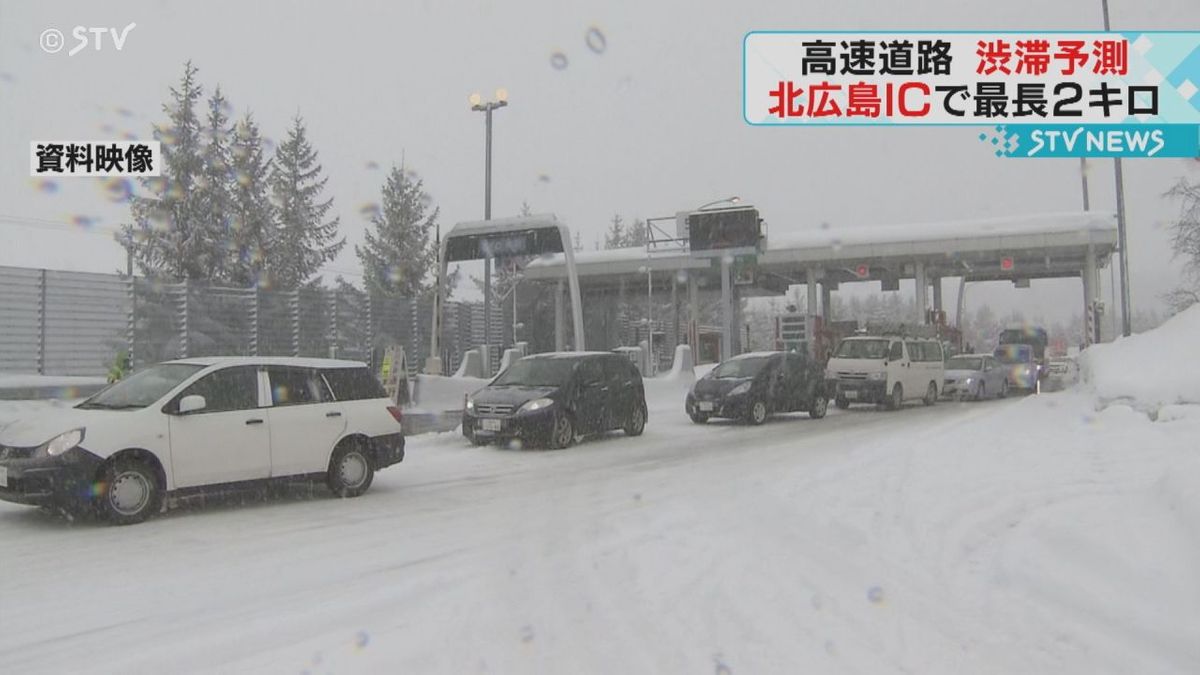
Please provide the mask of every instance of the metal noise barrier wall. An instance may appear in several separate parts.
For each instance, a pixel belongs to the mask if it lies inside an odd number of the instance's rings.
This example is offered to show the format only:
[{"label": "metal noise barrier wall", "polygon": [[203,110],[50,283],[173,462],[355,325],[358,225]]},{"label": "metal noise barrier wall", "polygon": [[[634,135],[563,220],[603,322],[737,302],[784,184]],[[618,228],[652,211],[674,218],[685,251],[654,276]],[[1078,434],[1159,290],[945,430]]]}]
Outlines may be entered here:
[{"label": "metal noise barrier wall", "polygon": [[[346,285],[334,289],[307,287],[296,290],[223,287],[195,281],[174,283],[110,274],[68,272],[0,266],[0,373],[97,376],[104,375],[122,350],[130,353],[135,367],[169,359],[216,355],[307,356],[360,360],[379,366],[385,347],[394,344],[404,346],[411,369],[417,369],[428,356],[432,301],[376,296]],[[446,303],[442,359],[452,367],[460,361],[463,351],[477,346],[482,327],[481,303]]]}]

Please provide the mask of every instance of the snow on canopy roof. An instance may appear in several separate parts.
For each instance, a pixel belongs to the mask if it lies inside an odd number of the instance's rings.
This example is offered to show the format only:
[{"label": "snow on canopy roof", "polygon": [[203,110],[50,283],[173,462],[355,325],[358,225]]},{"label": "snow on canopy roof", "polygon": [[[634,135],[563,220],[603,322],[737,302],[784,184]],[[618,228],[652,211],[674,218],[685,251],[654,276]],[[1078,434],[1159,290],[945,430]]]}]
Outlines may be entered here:
[{"label": "snow on canopy roof", "polygon": [[1028,215],[976,220],[962,220],[942,222],[836,228],[810,228],[769,235],[768,250],[795,248],[816,248],[834,245],[887,244],[947,239],[1048,234],[1096,230],[1116,230],[1115,214],[1107,212],[1073,212]]},{"label": "snow on canopy roof", "polygon": [[[816,249],[849,245],[882,245],[952,239],[988,238],[1002,236],[1041,235],[1088,231],[1115,231],[1116,223],[1114,213],[1097,211],[1037,214],[996,218],[896,225],[878,225],[847,227],[807,227],[783,231],[778,227],[769,232],[764,252],[792,249]],[[646,248],[641,246],[597,251],[581,251],[574,254],[578,266],[602,265],[609,263],[661,259],[666,253],[648,253]],[[531,262],[528,267],[555,267],[564,264],[563,254],[549,254]],[[675,257],[689,257],[685,251],[675,252]]]},{"label": "snow on canopy roof", "polygon": [[492,234],[536,228],[557,228],[562,224],[553,213],[545,213],[526,216],[520,216],[487,220],[458,222],[445,237],[478,234]]},{"label": "snow on canopy roof", "polygon": [[[595,251],[579,251],[575,253],[576,263],[580,265],[591,264],[601,264],[613,262],[645,260],[649,257],[647,250],[644,246],[610,249]],[[530,267],[547,266],[554,266],[564,264],[563,254],[555,253],[542,256],[530,263]]]}]

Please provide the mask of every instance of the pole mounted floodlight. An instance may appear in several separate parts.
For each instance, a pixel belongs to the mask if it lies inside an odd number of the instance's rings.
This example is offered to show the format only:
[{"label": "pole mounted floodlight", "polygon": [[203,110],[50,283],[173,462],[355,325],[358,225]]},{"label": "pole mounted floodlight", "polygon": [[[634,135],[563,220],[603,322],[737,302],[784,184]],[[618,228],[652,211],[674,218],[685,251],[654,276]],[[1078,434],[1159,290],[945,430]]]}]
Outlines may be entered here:
[{"label": "pole mounted floodlight", "polygon": [[[484,101],[479,93],[472,93],[468,98],[472,111],[485,112],[486,120],[485,159],[485,190],[484,221],[491,221],[492,147],[492,112],[508,105],[508,91],[504,88],[498,88],[495,92],[495,101]],[[490,256],[484,259],[484,342],[488,351],[485,358],[489,371],[491,367],[491,322],[492,286],[491,281],[492,261]]]},{"label": "pole mounted floodlight", "polygon": [[481,94],[477,93],[473,93],[469,96],[468,100],[473,111],[485,112],[489,113],[496,109],[504,107],[508,105],[508,93],[506,88],[498,88],[495,93],[495,100],[488,101],[484,101]]}]

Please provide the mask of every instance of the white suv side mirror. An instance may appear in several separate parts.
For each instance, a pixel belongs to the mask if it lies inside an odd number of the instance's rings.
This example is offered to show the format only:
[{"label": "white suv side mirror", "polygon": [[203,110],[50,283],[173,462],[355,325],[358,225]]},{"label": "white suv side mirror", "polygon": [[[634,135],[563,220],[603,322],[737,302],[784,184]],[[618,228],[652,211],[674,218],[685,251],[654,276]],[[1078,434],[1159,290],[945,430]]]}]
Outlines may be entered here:
[{"label": "white suv side mirror", "polygon": [[199,395],[190,395],[182,398],[178,404],[178,414],[185,414],[205,409],[207,405],[205,398]]}]

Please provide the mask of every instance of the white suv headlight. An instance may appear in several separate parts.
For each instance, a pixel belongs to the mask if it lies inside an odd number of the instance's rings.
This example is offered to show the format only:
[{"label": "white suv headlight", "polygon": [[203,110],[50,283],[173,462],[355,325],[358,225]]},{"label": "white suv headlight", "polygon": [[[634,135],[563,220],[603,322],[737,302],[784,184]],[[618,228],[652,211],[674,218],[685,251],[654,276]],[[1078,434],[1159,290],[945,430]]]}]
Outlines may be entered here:
[{"label": "white suv headlight", "polygon": [[532,412],[548,408],[554,404],[554,400],[550,398],[540,398],[529,401],[522,405],[519,411],[522,412]]},{"label": "white suv headlight", "polygon": [[475,407],[474,400],[468,397],[465,403],[465,409],[468,411],[473,411]]},{"label": "white suv headlight", "polygon": [[45,446],[47,454],[51,456],[58,456],[75,447],[81,443],[83,439],[83,429],[75,429],[61,434],[48,441]]}]

